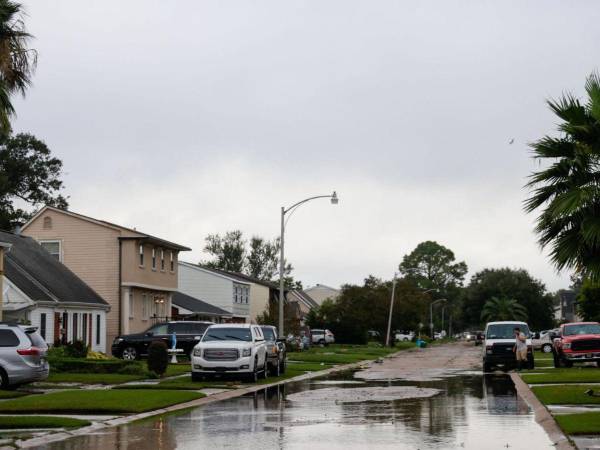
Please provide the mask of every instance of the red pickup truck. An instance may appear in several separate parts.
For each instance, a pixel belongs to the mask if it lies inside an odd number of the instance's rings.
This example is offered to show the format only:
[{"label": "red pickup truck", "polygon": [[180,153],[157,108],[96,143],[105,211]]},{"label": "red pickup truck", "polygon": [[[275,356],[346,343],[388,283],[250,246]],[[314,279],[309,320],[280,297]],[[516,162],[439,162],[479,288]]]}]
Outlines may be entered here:
[{"label": "red pickup truck", "polygon": [[553,342],[553,347],[554,365],[556,368],[563,367],[572,367],[573,363],[578,362],[595,362],[600,368],[600,324],[597,322],[578,322],[576,323],[569,323],[561,325],[558,336],[556,336]]}]

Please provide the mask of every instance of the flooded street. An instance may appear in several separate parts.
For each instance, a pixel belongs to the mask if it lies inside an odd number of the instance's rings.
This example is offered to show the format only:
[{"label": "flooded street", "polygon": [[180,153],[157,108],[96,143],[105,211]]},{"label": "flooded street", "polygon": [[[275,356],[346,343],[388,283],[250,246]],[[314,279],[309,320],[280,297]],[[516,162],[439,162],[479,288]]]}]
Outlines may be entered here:
[{"label": "flooded street", "polygon": [[[551,441],[535,421],[530,409],[516,394],[512,381],[505,375],[482,376],[478,371],[459,371],[455,368],[450,373],[426,380],[361,380],[352,373],[338,374],[322,379],[307,380],[265,389],[254,394],[215,403],[167,417],[160,417],[49,445],[45,449],[60,450],[90,449],[159,450],[211,448],[254,449],[354,449],[373,448],[440,449],[457,448],[476,449],[536,449],[553,448]],[[388,393],[375,399],[380,401],[365,401],[360,395]],[[384,395],[400,395],[400,399],[393,401]],[[404,398],[408,394],[419,398]],[[323,396],[317,392],[324,388]]]}]

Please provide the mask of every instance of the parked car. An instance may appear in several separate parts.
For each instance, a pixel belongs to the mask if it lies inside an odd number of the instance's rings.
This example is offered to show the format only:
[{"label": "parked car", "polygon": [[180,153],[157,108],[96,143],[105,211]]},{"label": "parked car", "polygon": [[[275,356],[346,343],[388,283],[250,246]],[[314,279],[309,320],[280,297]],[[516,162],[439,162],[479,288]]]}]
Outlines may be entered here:
[{"label": "parked car", "polygon": [[267,379],[267,345],[261,327],[257,325],[247,324],[218,324],[208,327],[201,340],[194,348],[192,355],[191,367],[192,371],[192,380],[197,381],[217,375],[235,375],[249,378],[256,382],[260,375]]},{"label": "parked car", "polygon": [[142,333],[129,334],[116,337],[112,345],[111,352],[113,356],[127,360],[135,360],[142,356],[147,355],[148,348],[151,343],[158,340],[163,341],[170,349],[173,335],[175,332],[176,340],[176,348],[183,350],[184,355],[190,355],[194,347],[200,340],[206,329],[213,324],[212,322],[194,321],[172,321],[170,322],[160,323],[152,326]]},{"label": "parked car", "polygon": [[333,344],[335,341],[333,333],[327,329],[311,329],[311,343],[316,344],[324,345]]},{"label": "parked car", "polygon": [[558,336],[554,339],[553,346],[554,365],[556,368],[563,367],[572,367],[574,362],[595,362],[600,368],[600,324],[597,322],[578,322],[560,325]]},{"label": "parked car", "polygon": [[411,341],[414,337],[415,336],[414,332],[410,331],[396,331],[395,334],[395,340],[399,342],[406,342]]},{"label": "parked car", "polygon": [[513,350],[516,343],[516,339],[514,333],[514,329],[518,327],[522,333],[526,336],[527,352],[527,369],[534,369],[534,359],[533,350],[529,328],[525,322],[509,321],[503,321],[501,322],[491,322],[486,325],[482,359],[484,372],[490,372],[493,367],[501,367],[505,369],[512,368],[516,365],[516,358]]},{"label": "parked car", "polygon": [[538,333],[533,333],[532,343],[534,350],[540,350],[545,353],[551,353],[553,346],[553,336],[558,334],[559,329],[554,329],[552,330],[544,330]]},{"label": "parked car", "polygon": [[37,332],[37,327],[23,326],[4,322],[0,322],[0,388],[4,389],[21,384],[31,382],[43,380],[49,376],[49,366],[46,359],[48,347],[44,340]]},{"label": "parked car", "polygon": [[469,342],[475,341],[477,337],[477,332],[475,331],[467,331],[463,333],[464,339]]},{"label": "parked car", "polygon": [[260,326],[265,339],[267,350],[267,367],[270,373],[274,376],[278,376],[281,374],[285,373],[286,365],[286,348],[285,339],[278,339],[277,328],[273,326]]}]

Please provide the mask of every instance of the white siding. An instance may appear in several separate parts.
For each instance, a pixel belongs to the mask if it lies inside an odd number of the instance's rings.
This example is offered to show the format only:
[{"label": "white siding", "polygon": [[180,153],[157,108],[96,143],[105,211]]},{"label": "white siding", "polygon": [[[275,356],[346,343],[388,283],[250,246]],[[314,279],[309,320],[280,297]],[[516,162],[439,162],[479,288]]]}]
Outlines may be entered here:
[{"label": "white siding", "polygon": [[250,308],[250,304],[234,304],[234,284],[233,280],[196,268],[184,263],[179,263],[178,278],[178,290],[183,293],[191,296],[223,309],[228,312],[237,316],[249,316]]}]

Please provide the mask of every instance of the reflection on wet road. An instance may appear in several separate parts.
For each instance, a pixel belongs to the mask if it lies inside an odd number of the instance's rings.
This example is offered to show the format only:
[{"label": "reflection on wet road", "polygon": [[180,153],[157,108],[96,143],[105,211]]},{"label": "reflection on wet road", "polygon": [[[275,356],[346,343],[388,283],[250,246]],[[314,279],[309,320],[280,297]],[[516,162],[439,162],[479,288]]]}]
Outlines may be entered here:
[{"label": "reflection on wet road", "polygon": [[[169,416],[107,430],[99,434],[76,438],[50,445],[43,448],[69,450],[82,449],[161,450],[211,448],[254,449],[354,449],[373,448],[442,449],[455,448],[478,449],[535,449],[554,448],[541,427],[537,425],[527,405],[517,397],[510,379],[505,376],[460,375],[438,381],[422,382],[370,382],[362,384],[342,383],[337,386],[340,390],[371,386],[407,385],[438,389],[442,392],[434,397],[393,401],[350,403],[330,401],[324,402],[294,402],[286,400],[286,395],[308,390],[337,387],[329,382],[323,385],[322,380],[309,380],[268,389],[252,395],[215,403],[173,416]],[[327,380],[348,380],[349,376],[338,375]]]}]

